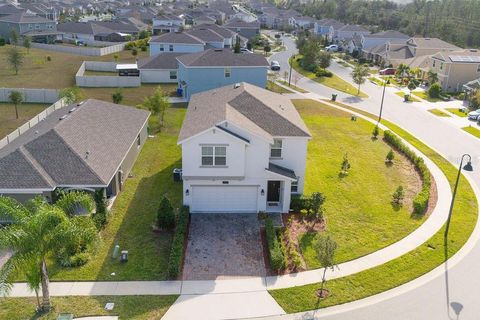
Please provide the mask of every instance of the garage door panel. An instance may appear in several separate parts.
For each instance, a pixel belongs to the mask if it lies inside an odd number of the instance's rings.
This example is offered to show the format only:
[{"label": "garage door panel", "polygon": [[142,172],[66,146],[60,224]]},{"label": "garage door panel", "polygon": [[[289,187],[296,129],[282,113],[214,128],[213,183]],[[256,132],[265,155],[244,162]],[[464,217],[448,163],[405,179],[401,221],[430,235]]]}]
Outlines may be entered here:
[{"label": "garage door panel", "polygon": [[258,186],[192,186],[192,199],[191,212],[257,212],[257,200]]}]

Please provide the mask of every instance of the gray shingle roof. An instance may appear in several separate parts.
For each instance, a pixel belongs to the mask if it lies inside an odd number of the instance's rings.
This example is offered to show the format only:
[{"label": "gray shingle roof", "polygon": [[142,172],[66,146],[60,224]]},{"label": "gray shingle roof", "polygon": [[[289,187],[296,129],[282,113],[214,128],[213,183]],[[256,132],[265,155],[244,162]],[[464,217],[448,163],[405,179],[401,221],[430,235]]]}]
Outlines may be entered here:
[{"label": "gray shingle roof", "polygon": [[290,99],[262,88],[246,83],[242,83],[238,86],[228,86],[192,95],[178,141],[182,141],[226,121],[244,129],[268,140],[272,140],[274,136],[290,136],[311,137],[308,129],[293,105]]},{"label": "gray shingle roof", "polygon": [[232,20],[231,20],[224,25],[225,28],[251,28],[255,29],[260,28],[260,21],[246,22],[240,19],[234,19]]},{"label": "gray shingle roof", "polygon": [[[150,116],[148,111],[91,99],[84,102],[81,106],[77,106],[75,111],[69,112],[73,107],[66,107],[55,111],[42,121],[24,133],[0,150],[0,189],[6,189],[43,188],[47,190],[51,190],[58,186],[78,185],[89,186],[104,186],[108,184],[136,139],[139,132]],[[18,167],[12,168],[13,163],[19,163]]]},{"label": "gray shingle roof", "polygon": [[35,15],[26,13],[27,12],[17,12],[19,13],[15,13],[2,17],[0,17],[0,21],[4,22],[17,23],[40,23],[53,22],[53,21],[40,16]]},{"label": "gray shingle roof", "polygon": [[205,42],[223,42],[225,38],[225,37],[216,32],[211,29],[210,29],[205,26],[202,25],[197,28],[187,31],[187,34],[191,35]]},{"label": "gray shingle roof", "polygon": [[177,60],[186,66],[191,67],[214,66],[234,67],[241,66],[268,67],[269,66],[268,62],[264,56],[256,54],[234,54],[231,49],[210,49],[201,52],[184,55],[177,58]]},{"label": "gray shingle roof", "polygon": [[232,38],[235,34],[236,33],[224,27],[220,26],[216,24],[208,24],[206,25],[202,25],[194,27],[189,31],[187,32],[190,32],[194,30],[205,29],[206,29],[210,30],[224,38]]},{"label": "gray shingle roof", "polygon": [[170,33],[165,33],[161,35],[154,37],[151,38],[150,42],[155,43],[173,43],[190,44],[194,44],[205,45],[205,42],[198,38],[193,35],[183,32],[168,32]]},{"label": "gray shingle roof", "polygon": [[178,69],[178,64],[177,57],[184,55],[186,53],[172,52],[165,52],[159,54],[142,59],[139,60],[137,64],[139,69]]},{"label": "gray shingle roof", "polygon": [[418,48],[439,49],[448,49],[461,50],[461,48],[437,38],[429,38],[413,37],[407,41],[408,44],[414,46]]},{"label": "gray shingle roof", "polygon": [[294,179],[297,179],[297,176],[293,170],[274,164],[270,162],[268,168],[266,168],[266,170],[283,176]]}]

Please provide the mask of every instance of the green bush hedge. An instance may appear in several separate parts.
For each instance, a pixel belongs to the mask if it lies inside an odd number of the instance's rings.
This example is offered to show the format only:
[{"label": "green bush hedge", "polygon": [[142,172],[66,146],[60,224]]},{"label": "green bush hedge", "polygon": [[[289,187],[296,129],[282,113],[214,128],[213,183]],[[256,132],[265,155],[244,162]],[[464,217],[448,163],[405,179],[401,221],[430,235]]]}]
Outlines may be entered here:
[{"label": "green bush hedge", "polygon": [[188,230],[188,225],[190,212],[188,206],[183,206],[180,210],[179,214],[177,218],[175,232],[171,248],[169,260],[167,273],[169,278],[176,279],[179,275],[182,267],[183,251],[184,245],[186,238]]},{"label": "green bush hedge", "polygon": [[333,73],[323,68],[319,67],[318,66],[315,70],[315,73],[316,77],[332,77],[333,75]]},{"label": "green bush hedge", "polygon": [[423,159],[417,155],[401,141],[401,139],[392,132],[388,130],[384,132],[385,141],[398,151],[405,155],[408,159],[414,163],[416,169],[419,173],[422,179],[422,188],[420,192],[414,197],[413,201],[414,213],[417,214],[424,214],[428,206],[430,196],[431,180],[431,176],[430,172],[425,164]]},{"label": "green bush hedge", "polygon": [[131,50],[134,48],[140,48],[145,47],[145,48],[149,46],[148,41],[149,43],[149,38],[144,38],[146,39],[135,40],[137,41],[132,41],[128,42],[125,46],[125,50]]},{"label": "green bush hedge", "polygon": [[265,221],[266,237],[268,249],[270,264],[272,269],[277,270],[282,270],[285,266],[285,259],[283,253],[282,248],[278,239],[278,237],[272,221],[269,216]]}]

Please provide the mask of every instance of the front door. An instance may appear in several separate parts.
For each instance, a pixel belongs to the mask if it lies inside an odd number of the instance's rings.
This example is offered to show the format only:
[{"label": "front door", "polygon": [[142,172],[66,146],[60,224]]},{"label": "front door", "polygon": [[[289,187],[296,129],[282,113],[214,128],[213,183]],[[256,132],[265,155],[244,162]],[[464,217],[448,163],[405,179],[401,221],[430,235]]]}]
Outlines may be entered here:
[{"label": "front door", "polygon": [[273,202],[276,203],[280,202],[280,193],[281,181],[268,181],[267,190],[267,202],[269,203]]}]

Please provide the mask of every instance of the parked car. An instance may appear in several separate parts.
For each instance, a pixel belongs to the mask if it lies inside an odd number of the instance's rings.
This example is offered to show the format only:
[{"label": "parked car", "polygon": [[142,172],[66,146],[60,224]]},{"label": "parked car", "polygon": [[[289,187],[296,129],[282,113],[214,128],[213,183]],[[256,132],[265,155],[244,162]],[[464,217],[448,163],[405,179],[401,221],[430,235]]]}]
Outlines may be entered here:
[{"label": "parked car", "polygon": [[246,48],[241,48],[240,51],[242,53],[252,53],[254,52]]},{"label": "parked car", "polygon": [[281,34],[279,33],[278,33],[273,36],[277,39],[281,38]]},{"label": "parked car", "polygon": [[480,120],[479,118],[480,114],[480,109],[478,109],[473,111],[472,111],[468,113],[468,119],[473,120]]},{"label": "parked car", "polygon": [[379,71],[380,76],[381,75],[395,75],[396,71],[394,68],[386,68]]},{"label": "parked car", "polygon": [[271,70],[275,71],[279,71],[280,69],[280,65],[278,61],[272,61],[271,64]]},{"label": "parked car", "polygon": [[329,52],[337,52],[339,49],[338,45],[333,44],[331,45],[330,45],[326,47],[325,48],[326,51]]}]

